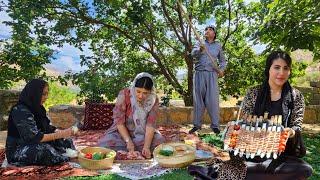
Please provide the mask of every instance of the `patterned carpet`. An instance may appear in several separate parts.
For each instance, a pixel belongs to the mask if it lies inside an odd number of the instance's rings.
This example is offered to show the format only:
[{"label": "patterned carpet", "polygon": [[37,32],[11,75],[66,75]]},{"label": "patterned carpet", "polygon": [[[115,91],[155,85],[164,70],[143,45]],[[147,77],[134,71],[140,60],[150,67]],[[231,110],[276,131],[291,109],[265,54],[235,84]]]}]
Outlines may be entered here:
[{"label": "patterned carpet", "polygon": [[[72,163],[66,163],[56,166],[36,166],[16,167],[12,166],[4,168],[0,168],[0,179],[29,179],[33,178],[50,179],[54,179],[63,177],[76,176],[94,176],[102,173],[104,174],[112,172],[110,171],[92,171],[88,170],[72,165]],[[167,142],[174,142],[186,139],[194,139],[197,143],[197,148],[211,151],[214,155],[222,155],[214,148],[201,142],[197,136],[193,135],[188,135],[187,130],[176,125],[172,125],[170,126],[160,126],[158,129],[165,138]],[[79,135],[74,138],[74,142],[77,149],[86,146],[96,146],[99,138],[104,135],[104,130],[89,130],[87,131],[81,131]],[[0,149],[0,163],[2,164],[4,157],[4,149]],[[160,168],[151,167],[158,170]]]}]

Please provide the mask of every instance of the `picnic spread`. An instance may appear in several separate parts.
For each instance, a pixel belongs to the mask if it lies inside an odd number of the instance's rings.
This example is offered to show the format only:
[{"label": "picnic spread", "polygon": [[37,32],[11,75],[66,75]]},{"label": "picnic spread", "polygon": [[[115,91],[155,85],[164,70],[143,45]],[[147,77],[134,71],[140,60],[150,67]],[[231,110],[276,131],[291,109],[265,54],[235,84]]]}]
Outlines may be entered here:
[{"label": "picnic spread", "polygon": [[[139,179],[162,175],[170,172],[174,169],[188,166],[195,161],[204,161],[211,157],[218,157],[222,159],[228,159],[228,155],[211,145],[203,142],[195,135],[187,134],[187,130],[177,125],[166,126],[159,126],[158,128],[159,132],[165,136],[166,142],[160,145],[154,150],[152,159],[146,159],[137,152],[132,153],[121,151],[116,152],[106,148],[97,147],[98,139],[102,137],[105,131],[103,130],[93,130],[79,131],[79,135],[73,139],[76,148],[78,152],[78,157],[72,158],[70,162],[64,163],[61,165],[46,167],[48,166],[32,166],[18,167],[7,165],[0,170],[1,179],[16,177],[21,178],[30,178],[35,177],[43,179],[48,179],[75,176],[94,176],[104,174],[116,174],[120,176],[132,179]],[[160,150],[165,150],[165,147],[171,149],[172,153],[167,156],[159,154]],[[175,161],[179,158],[179,161]]]},{"label": "picnic spread", "polygon": [[[224,168],[234,167],[238,176],[232,176],[240,179],[246,176],[246,166],[243,162],[243,158],[251,159],[257,157],[276,159],[282,153],[288,139],[288,135],[283,129],[281,116],[267,119],[252,117],[246,119],[230,121],[225,128],[222,138],[224,145],[223,150],[209,144],[205,143],[195,134],[188,134],[187,129],[177,125],[168,125],[160,126],[156,129],[165,137],[165,142],[157,146],[153,152],[153,158],[147,159],[138,151],[129,152],[120,150],[116,151],[108,148],[98,147],[98,140],[104,136],[104,130],[81,130],[73,140],[77,151],[67,149],[65,156],[71,157],[71,161],[60,165],[52,166],[33,166],[17,167],[5,164],[4,155],[4,150],[0,151],[2,167],[0,170],[1,179],[16,177],[22,178],[30,178],[35,177],[45,179],[57,178],[75,176],[95,176],[105,174],[116,174],[123,177],[131,179],[140,179],[158,176],[171,172],[175,169],[188,167],[188,171],[191,175],[199,170],[197,165],[217,167],[222,173]],[[230,160],[229,153],[233,155]]]}]

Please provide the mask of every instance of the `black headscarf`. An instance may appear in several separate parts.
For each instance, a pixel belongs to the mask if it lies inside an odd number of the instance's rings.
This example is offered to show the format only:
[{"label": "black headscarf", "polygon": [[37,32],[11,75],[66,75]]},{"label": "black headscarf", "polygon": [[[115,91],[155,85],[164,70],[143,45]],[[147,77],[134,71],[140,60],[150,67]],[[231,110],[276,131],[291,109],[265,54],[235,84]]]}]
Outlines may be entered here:
[{"label": "black headscarf", "polygon": [[[264,73],[265,79],[262,85],[261,85],[255,105],[253,113],[258,116],[263,116],[267,108],[267,107],[271,107],[271,95],[269,83],[268,84],[269,78],[269,71],[273,61],[279,58],[283,59],[287,64],[290,68],[292,62],[291,58],[286,52],[280,51],[273,51],[268,57],[266,61],[266,64]],[[293,109],[293,105],[292,88],[289,82],[288,81],[283,85],[282,90],[281,97],[281,101],[283,101],[284,97],[289,93],[291,93],[291,99],[288,104],[288,108],[291,110]],[[290,117],[287,118],[291,119]]]},{"label": "black headscarf", "polygon": [[50,133],[54,132],[55,128],[52,126],[50,126],[50,121],[47,117],[46,111],[44,107],[40,104],[44,88],[49,85],[48,84],[47,82],[41,79],[34,79],[30,81],[29,81],[24,88],[21,93],[19,99],[18,104],[22,104],[26,106],[33,114],[38,127],[42,132],[46,133]]}]

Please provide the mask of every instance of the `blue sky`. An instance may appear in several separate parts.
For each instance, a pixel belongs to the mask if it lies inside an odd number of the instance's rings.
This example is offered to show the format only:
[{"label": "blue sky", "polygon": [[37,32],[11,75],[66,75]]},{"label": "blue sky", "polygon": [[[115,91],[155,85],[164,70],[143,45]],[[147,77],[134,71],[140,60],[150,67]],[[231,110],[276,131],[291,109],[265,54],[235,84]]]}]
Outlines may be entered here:
[{"label": "blue sky", "polygon": [[[50,47],[57,51],[55,58],[51,63],[51,64],[46,65],[46,67],[54,71],[60,73],[58,74],[63,73],[68,70],[70,70],[74,72],[78,72],[82,70],[86,69],[86,67],[81,67],[80,64],[80,58],[79,58],[81,54],[89,55],[93,53],[88,49],[88,44],[85,45],[84,50],[83,52],[76,48],[68,44],[63,44],[65,45],[61,48],[54,46]],[[10,38],[11,34],[11,29],[10,27],[3,24],[3,21],[8,21],[11,19],[10,18],[5,11],[1,11],[0,14],[0,38],[1,40]],[[261,52],[264,48],[264,46],[259,45],[254,47],[254,48],[257,53]],[[208,19],[207,24],[215,24],[213,18],[209,20]],[[256,1],[258,0],[246,0],[246,2]],[[5,1],[3,2],[7,4],[7,0],[3,0]]]},{"label": "blue sky", "polygon": [[[65,45],[61,48],[54,46],[50,47],[53,49],[57,52],[55,56],[56,59],[51,62],[52,63],[45,66],[50,69],[59,73],[63,73],[68,70],[70,70],[74,72],[78,72],[85,69],[85,67],[81,67],[80,64],[80,55],[84,54],[89,55],[93,53],[88,49],[88,45],[84,46],[84,51],[82,52],[77,48],[74,47],[68,44],[63,44]],[[0,39],[2,40],[7,39],[11,37],[11,31],[12,29],[4,24],[3,25],[3,21],[8,21],[12,19],[7,15],[6,11],[1,11],[0,14]],[[4,3],[8,2],[5,0]]]}]

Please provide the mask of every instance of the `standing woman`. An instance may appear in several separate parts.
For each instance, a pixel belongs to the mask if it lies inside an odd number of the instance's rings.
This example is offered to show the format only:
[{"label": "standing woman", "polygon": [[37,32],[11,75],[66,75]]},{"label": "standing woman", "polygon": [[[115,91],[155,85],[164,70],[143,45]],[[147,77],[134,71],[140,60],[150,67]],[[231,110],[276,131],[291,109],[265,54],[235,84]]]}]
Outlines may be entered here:
[{"label": "standing woman", "polygon": [[126,150],[130,152],[137,150],[141,152],[144,157],[151,158],[151,151],[158,145],[164,142],[164,139],[159,132],[155,129],[155,125],[157,117],[157,113],[159,106],[159,101],[156,94],[153,79],[151,75],[145,72],[137,75],[130,88],[126,88],[120,91],[117,98],[116,104],[113,110],[113,124],[106,132],[104,137],[99,140],[99,146],[106,147],[119,151],[120,150]]},{"label": "standing woman", "polygon": [[43,105],[46,100],[47,100],[48,96],[49,87],[46,81],[39,79],[34,79],[26,84],[20,95],[18,103],[14,106],[12,108],[9,115],[8,124],[8,129],[6,143],[6,156],[9,164],[18,166],[37,165],[54,165],[69,161],[69,158],[61,155],[66,152],[66,148],[75,148],[71,139],[63,139],[72,136],[72,130],[71,128],[64,130],[57,130],[55,126],[50,125],[50,121],[47,116],[46,111]]},{"label": "standing woman", "polygon": [[[252,174],[261,172],[278,174],[280,179],[304,179],[312,175],[312,170],[311,166],[299,158],[305,154],[301,133],[305,107],[304,98],[300,91],[292,87],[288,81],[288,79],[291,73],[291,67],[292,61],[290,56],[286,53],[282,51],[275,51],[270,54],[267,59],[264,73],[265,77],[265,80],[262,85],[253,88],[248,91],[244,99],[243,109],[245,114],[261,116],[266,112],[268,113],[269,117],[277,115],[282,115],[283,119],[283,125],[290,135],[285,151],[277,160],[256,159],[252,162],[247,162],[248,170],[248,177],[252,176]],[[254,179],[259,177],[251,177]]]}]

